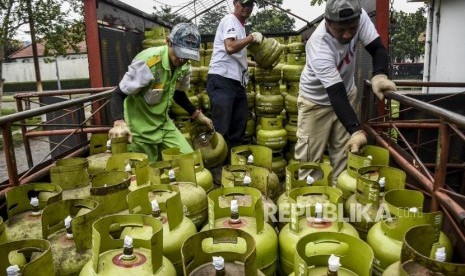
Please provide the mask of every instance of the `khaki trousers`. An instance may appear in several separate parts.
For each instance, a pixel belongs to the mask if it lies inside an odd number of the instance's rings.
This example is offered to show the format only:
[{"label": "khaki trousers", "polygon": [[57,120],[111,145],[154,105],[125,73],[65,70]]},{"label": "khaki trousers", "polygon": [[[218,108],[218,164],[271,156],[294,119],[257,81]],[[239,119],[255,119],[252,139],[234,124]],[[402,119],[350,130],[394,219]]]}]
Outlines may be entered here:
[{"label": "khaki trousers", "polygon": [[[295,159],[304,162],[315,162],[319,163],[323,161],[323,155],[326,148],[329,154],[331,166],[333,167],[333,185],[337,185],[337,177],[346,168],[347,160],[346,148],[350,135],[342,124],[338,119],[331,105],[328,106],[315,104],[299,95],[297,103],[298,109],[298,126],[296,134],[297,138],[297,142],[295,148]],[[352,107],[357,111],[357,89],[355,85],[349,95],[349,100]],[[313,173],[307,170],[299,172],[299,179],[305,179],[308,174]]]}]

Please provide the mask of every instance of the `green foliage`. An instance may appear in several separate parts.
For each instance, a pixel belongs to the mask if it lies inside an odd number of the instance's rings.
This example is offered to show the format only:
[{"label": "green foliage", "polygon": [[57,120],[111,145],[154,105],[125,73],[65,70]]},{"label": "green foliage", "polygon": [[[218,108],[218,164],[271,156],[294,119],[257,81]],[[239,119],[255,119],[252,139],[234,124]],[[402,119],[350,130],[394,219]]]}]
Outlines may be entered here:
[{"label": "green foliage", "polygon": [[272,8],[274,9],[267,9],[261,10],[254,15],[250,17],[251,27],[251,31],[259,31],[263,33],[286,33],[295,28],[295,19],[290,17],[288,14],[280,10]]},{"label": "green foliage", "polygon": [[201,34],[215,34],[220,20],[227,14],[226,8],[225,6],[222,6],[215,8],[205,13],[201,18],[199,22],[199,30]]},{"label": "green foliage", "polygon": [[414,13],[406,13],[402,11],[395,11],[391,25],[390,47],[391,49],[391,62],[405,62],[407,58],[413,61],[418,57],[424,54],[424,42],[420,42],[418,39],[422,33],[426,31],[426,27],[427,21],[426,16],[426,9],[423,6]]},{"label": "green foliage", "polygon": [[154,6],[155,11],[155,15],[160,19],[173,26],[179,23],[184,22],[189,22],[187,18],[181,15],[177,14],[176,14],[172,11],[172,7],[168,6],[164,6],[158,7]]}]

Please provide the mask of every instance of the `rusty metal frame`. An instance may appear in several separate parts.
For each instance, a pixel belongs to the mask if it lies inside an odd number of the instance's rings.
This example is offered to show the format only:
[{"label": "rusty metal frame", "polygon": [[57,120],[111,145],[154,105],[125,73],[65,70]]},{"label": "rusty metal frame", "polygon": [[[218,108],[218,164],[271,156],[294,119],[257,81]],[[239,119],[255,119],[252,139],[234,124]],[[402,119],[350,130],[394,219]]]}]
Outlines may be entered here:
[{"label": "rusty metal frame", "polygon": [[[389,100],[394,100],[400,102],[402,108],[408,107],[399,112],[412,108],[438,118],[431,120],[394,120],[387,112],[380,114],[375,118],[368,118],[369,114],[362,114],[363,128],[377,144],[386,148],[390,153],[391,159],[402,169],[407,173],[413,183],[409,183],[408,187],[420,190],[427,196],[431,196],[430,206],[425,206],[432,211],[442,210],[453,228],[453,233],[459,244],[465,245],[465,196],[447,189],[446,180],[447,168],[464,169],[463,163],[448,163],[450,136],[452,132],[460,139],[465,140],[465,117],[452,111],[416,99],[393,91],[388,91],[384,96]],[[413,149],[419,145],[410,145],[400,132],[401,128],[434,129],[438,130],[435,164],[426,164],[422,162]],[[416,82],[398,81],[396,85],[407,87],[453,87],[465,87],[465,83]],[[370,81],[365,81],[363,96],[362,110],[370,110],[374,99]],[[386,133],[386,129],[394,129],[400,134],[397,138],[407,145],[405,150],[396,144]],[[461,190],[464,191],[465,180],[461,182]],[[434,166],[434,172],[429,171],[429,169]]]},{"label": "rusty metal frame", "polygon": [[[16,100],[17,112],[0,118],[0,126],[3,136],[3,146],[9,182],[0,186],[0,196],[4,194],[5,188],[19,185],[36,180],[46,175],[51,164],[50,162],[46,162],[45,158],[36,164],[33,164],[32,154],[30,147],[29,139],[33,137],[47,137],[55,135],[68,135],[55,146],[55,148],[61,145],[74,134],[100,133],[109,131],[110,126],[99,126],[87,125],[86,122],[92,119],[99,114],[100,109],[107,104],[113,88],[105,88],[97,88],[66,90],[43,92],[20,93],[15,96]],[[45,122],[35,125],[37,128],[27,128],[25,120],[37,116],[41,116],[53,111],[64,110],[70,107],[70,112],[78,111],[77,107],[84,104],[92,105],[96,102],[101,102],[98,110],[93,110],[89,117],[80,122],[75,122],[66,129],[44,131],[42,130],[37,130],[41,125],[45,125],[50,122]],[[17,163],[13,140],[12,126],[19,126],[25,148],[25,152],[29,170],[25,172],[18,172]],[[24,110],[29,106],[32,97],[48,97],[51,96],[67,96],[71,98],[65,101],[28,110]],[[88,143],[86,135],[84,140],[87,144],[83,144],[78,148],[71,151],[65,157],[82,155],[85,152]],[[70,95],[75,95],[79,97],[73,99]]]}]

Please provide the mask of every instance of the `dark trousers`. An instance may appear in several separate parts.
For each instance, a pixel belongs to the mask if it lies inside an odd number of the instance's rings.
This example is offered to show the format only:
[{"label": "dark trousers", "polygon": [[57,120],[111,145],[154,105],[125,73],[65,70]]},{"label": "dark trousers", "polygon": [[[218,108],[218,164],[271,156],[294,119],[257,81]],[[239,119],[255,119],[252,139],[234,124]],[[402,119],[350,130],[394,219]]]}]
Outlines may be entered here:
[{"label": "dark trousers", "polygon": [[206,87],[210,99],[211,109],[211,117],[216,131],[222,134],[228,144],[229,148],[231,148],[242,144],[246,127],[248,115],[247,100],[245,89],[239,81],[227,78],[214,74],[209,74]]}]

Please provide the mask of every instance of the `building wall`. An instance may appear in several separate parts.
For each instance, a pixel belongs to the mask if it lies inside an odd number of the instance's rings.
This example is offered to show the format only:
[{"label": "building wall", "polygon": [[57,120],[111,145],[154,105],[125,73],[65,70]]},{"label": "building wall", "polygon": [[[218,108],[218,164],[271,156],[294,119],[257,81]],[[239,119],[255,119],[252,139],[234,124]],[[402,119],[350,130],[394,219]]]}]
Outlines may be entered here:
[{"label": "building wall", "polygon": [[[63,56],[57,58],[59,76],[60,80],[77,79],[88,79],[89,77],[88,62],[87,55],[69,55],[71,56],[61,57]],[[17,59],[11,62],[3,63],[3,78],[5,79],[5,83],[13,83],[32,82],[36,81],[34,65],[32,57],[31,58]],[[42,81],[57,80],[56,62],[52,62],[46,63],[43,58],[39,58],[39,67]]]},{"label": "building wall", "polygon": [[[463,28],[465,24],[465,16],[462,15],[465,10],[465,1],[461,0],[449,0],[435,1],[431,0],[434,6],[433,21],[429,27],[431,28],[431,36],[427,37],[427,41],[431,41],[430,61],[428,67],[425,71],[426,80],[437,82],[465,82],[465,75],[463,72],[463,66],[465,63],[465,46],[464,48],[465,38]],[[444,89],[430,88],[428,92],[439,92],[464,91],[464,88],[450,89],[452,88]]]}]

